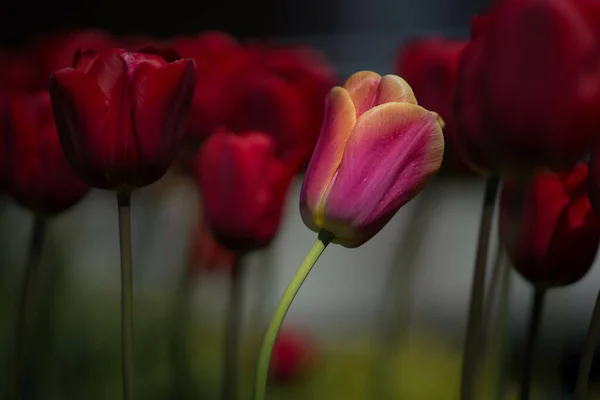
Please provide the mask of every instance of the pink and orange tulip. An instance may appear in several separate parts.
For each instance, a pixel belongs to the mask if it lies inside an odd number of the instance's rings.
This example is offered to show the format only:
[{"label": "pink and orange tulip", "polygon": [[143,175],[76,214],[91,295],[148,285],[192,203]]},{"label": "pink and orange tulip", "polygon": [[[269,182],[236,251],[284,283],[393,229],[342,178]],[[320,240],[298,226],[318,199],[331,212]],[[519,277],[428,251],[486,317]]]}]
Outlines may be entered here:
[{"label": "pink and orange tulip", "polygon": [[305,224],[314,231],[327,230],[334,236],[333,242],[349,248],[358,247],[379,232],[398,210],[421,191],[427,182],[439,169],[444,154],[443,122],[437,114],[419,106],[411,88],[402,78],[394,75],[380,76],[374,72],[358,72],[350,77],[343,87],[336,87],[331,90],[327,102],[322,130],[303,183],[300,201],[301,214]]}]

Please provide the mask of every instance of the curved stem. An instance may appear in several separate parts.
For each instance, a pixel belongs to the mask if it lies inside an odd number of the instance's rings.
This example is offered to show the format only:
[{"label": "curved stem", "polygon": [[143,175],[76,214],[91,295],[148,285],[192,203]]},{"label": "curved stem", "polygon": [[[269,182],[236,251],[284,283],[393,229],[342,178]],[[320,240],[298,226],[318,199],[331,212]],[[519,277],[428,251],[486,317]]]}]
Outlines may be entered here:
[{"label": "curved stem", "polygon": [[25,350],[27,315],[31,305],[34,295],[38,270],[41,262],[44,238],[46,229],[46,219],[42,216],[36,215],[34,221],[33,228],[30,241],[28,258],[21,287],[20,296],[16,317],[17,321],[15,327],[15,348],[14,369],[15,377],[14,381],[15,387],[15,399],[18,400],[24,398],[23,390],[24,384]]},{"label": "curved stem", "polygon": [[243,297],[243,282],[242,278],[243,270],[242,256],[236,256],[235,264],[232,271],[231,284],[228,302],[226,330],[225,331],[225,347],[221,395],[223,400],[235,400],[237,397],[237,393],[238,373],[237,375],[238,363],[239,336],[243,313],[242,303]]},{"label": "curved stem", "polygon": [[500,180],[498,176],[489,176],[486,180],[482,214],[479,230],[477,249],[472,285],[467,328],[465,340],[461,381],[461,400],[473,400],[477,384],[477,378],[481,357],[482,324],[484,300],[486,268],[488,249],[497,190]]},{"label": "curved stem", "polygon": [[260,352],[258,362],[255,379],[254,396],[254,400],[264,400],[269,369],[269,365],[272,352],[277,336],[286,315],[291,305],[301,286],[326,247],[334,237],[328,231],[321,231],[317,239],[292,279],[282,296],[266,332]]},{"label": "curved stem", "polygon": [[536,287],[534,291],[533,299],[527,334],[527,338],[524,356],[523,369],[524,367],[520,390],[520,400],[529,400],[530,396],[530,391],[535,353],[535,349],[542,318],[542,314],[546,288]]},{"label": "curved stem", "polygon": [[130,192],[117,192],[119,225],[120,250],[121,272],[121,329],[122,351],[123,400],[129,400],[133,399],[133,350],[132,345],[133,337],[133,315],[132,292],[132,268],[131,245]]},{"label": "curved stem", "polygon": [[586,397],[590,372],[591,370],[598,339],[600,332],[600,292],[599,290],[587,334],[583,350],[580,361],[577,377],[574,396],[574,400],[584,400]]}]

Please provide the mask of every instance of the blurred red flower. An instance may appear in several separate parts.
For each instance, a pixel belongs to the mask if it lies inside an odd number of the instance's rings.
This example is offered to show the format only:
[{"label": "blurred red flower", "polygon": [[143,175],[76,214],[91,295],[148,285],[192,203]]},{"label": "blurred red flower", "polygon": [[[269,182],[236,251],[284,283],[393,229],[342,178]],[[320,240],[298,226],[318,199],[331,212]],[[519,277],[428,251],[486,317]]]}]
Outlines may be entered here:
[{"label": "blurred red flower", "polygon": [[32,46],[32,51],[37,58],[37,67],[40,72],[40,77],[44,89],[47,88],[48,82],[52,73],[62,68],[73,66],[73,58],[78,51],[94,50],[100,52],[110,49],[115,45],[116,40],[105,31],[89,29],[90,30],[77,30],[54,35],[47,35],[41,36],[34,40]]},{"label": "blurred red flower", "polygon": [[278,230],[287,193],[294,174],[295,170],[277,157],[273,138],[265,134],[257,132],[249,132],[238,135],[221,128],[209,138],[202,146],[195,161],[196,173],[205,204],[205,217],[211,233],[219,243],[230,251],[238,253],[265,247],[270,244]]},{"label": "blurred red flower", "polygon": [[278,335],[273,348],[270,365],[270,379],[276,383],[286,383],[304,377],[310,370],[316,360],[316,349],[313,340],[305,334],[289,329],[283,329]]},{"label": "blurred red flower", "polygon": [[211,235],[205,222],[204,213],[200,211],[197,225],[192,236],[191,249],[191,259],[189,265],[189,275],[195,275],[202,271],[222,271],[230,273],[234,270],[236,258],[233,253],[229,252],[218,243]]},{"label": "blurred red flower", "polygon": [[5,126],[6,130],[5,134],[8,190],[10,195],[20,204],[36,213],[51,214],[64,211],[79,201],[88,192],[88,187],[76,177],[64,156],[55,125],[48,91],[43,91],[30,95],[22,94],[13,96],[6,110]]},{"label": "blurred red flower", "polygon": [[454,121],[453,108],[460,55],[466,46],[467,41],[432,37],[411,40],[401,48],[396,63],[396,73],[407,81],[411,86],[420,105],[429,110],[437,112],[445,122],[444,132],[445,146],[443,168],[456,172],[471,172],[470,168],[462,160],[454,149],[456,139],[456,126]]},{"label": "blurred red flower", "polygon": [[547,167],[554,170],[568,169],[583,156],[600,129],[600,115],[597,111],[600,103],[600,53],[598,29],[592,21],[597,17],[600,6],[592,2],[573,0],[505,0],[498,3],[491,13],[473,21],[472,32],[473,38],[461,55],[456,102],[457,142],[465,159],[481,170],[500,172],[505,171],[512,172]]},{"label": "blurred red flower", "polygon": [[42,88],[40,84],[39,75],[39,71],[33,59],[27,52],[19,51],[11,51],[5,50],[0,52],[0,92],[7,93],[23,92],[32,93]]},{"label": "blurred red flower", "polygon": [[552,286],[563,286],[577,281],[583,277],[593,264],[600,240],[600,216],[592,209],[587,192],[588,166],[580,162],[568,173],[539,172],[532,180],[505,179],[500,201],[500,238],[515,269],[526,279],[535,285]]},{"label": "blurred red flower", "polygon": [[337,83],[337,78],[326,60],[317,53],[308,49],[300,48],[272,47],[255,44],[243,46],[226,35],[212,32],[193,39],[178,39],[173,41],[174,48],[183,55],[194,58],[200,66],[187,138],[198,144],[220,126],[225,126],[233,132],[261,131],[274,137],[278,157],[299,159],[305,164],[317,140],[323,115],[325,97],[329,89]]},{"label": "blurred red flower", "polygon": [[157,55],[142,53],[132,53],[119,49],[113,49],[96,55],[92,52],[82,53],[77,68],[64,68],[53,74],[50,86],[50,91],[59,134],[66,156],[77,174],[92,186],[107,189],[133,188],[150,184],[162,177],[173,161],[179,149],[185,128],[195,82],[195,64],[193,60],[185,59],[169,63]]}]

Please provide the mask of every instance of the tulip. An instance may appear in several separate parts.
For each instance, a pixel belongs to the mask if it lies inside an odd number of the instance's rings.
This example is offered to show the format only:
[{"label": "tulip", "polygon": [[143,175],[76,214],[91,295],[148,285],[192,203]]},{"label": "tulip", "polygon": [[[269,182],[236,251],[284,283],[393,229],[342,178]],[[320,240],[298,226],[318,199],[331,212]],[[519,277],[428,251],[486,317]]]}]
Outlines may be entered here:
[{"label": "tulip", "polygon": [[36,213],[43,214],[54,214],[68,209],[80,200],[88,192],[88,187],[74,174],[65,157],[61,147],[55,124],[49,95],[46,90],[32,95],[15,95],[7,107],[5,139],[8,177],[8,191],[16,202]]},{"label": "tulip", "polygon": [[420,105],[429,110],[434,110],[440,114],[445,123],[444,131],[445,151],[442,168],[457,172],[470,172],[470,168],[462,161],[454,148],[457,135],[453,112],[453,105],[458,72],[459,58],[467,43],[466,41],[432,37],[410,41],[404,45],[399,54],[396,65],[396,71],[398,75],[403,77],[412,87]]},{"label": "tulip", "polygon": [[307,374],[314,365],[316,358],[316,353],[313,342],[306,336],[298,332],[284,329],[280,333],[274,345],[269,372],[271,380],[277,383],[286,383],[301,378]]},{"label": "tulip", "polygon": [[249,132],[238,135],[222,129],[212,135],[201,148],[195,161],[196,172],[205,203],[205,212],[206,220],[211,232],[219,243],[232,252],[240,253],[265,247],[271,243],[279,227],[287,192],[295,172],[282,161],[276,157],[274,140],[268,135],[257,132]]},{"label": "tulip", "polygon": [[349,248],[360,246],[371,238],[390,220],[397,210],[420,192],[427,182],[439,169],[443,157],[444,145],[441,120],[438,115],[418,105],[411,88],[403,79],[393,75],[382,77],[372,72],[360,72],[350,77],[343,87],[334,87],[328,97],[323,126],[320,137],[309,165],[301,191],[300,208],[304,223],[314,231],[326,230],[334,236],[333,242]]},{"label": "tulip", "polygon": [[584,155],[600,127],[600,114],[596,111],[600,96],[600,49],[598,45],[598,31],[590,15],[598,13],[598,7],[591,2],[568,0],[506,0],[499,3],[490,14],[473,22],[473,38],[461,56],[456,103],[456,119],[459,127],[457,141],[463,157],[475,167],[486,172],[526,172],[544,167],[554,170],[567,170]]},{"label": "tulip", "polygon": [[593,264],[600,239],[600,216],[592,209],[587,192],[588,166],[580,162],[570,172],[557,174],[547,171],[538,173],[532,181],[523,181],[515,179],[505,179],[500,202],[500,238],[515,269],[526,279],[534,285],[546,287],[564,286],[578,281],[586,274]]},{"label": "tulip", "polygon": [[523,374],[519,398],[525,399],[529,398],[536,342],[541,323],[545,294],[548,288],[564,286],[578,281],[588,272],[594,261],[600,241],[600,216],[593,211],[587,193],[588,166],[580,162],[568,173],[553,173],[547,170],[538,173],[531,179],[506,178],[501,195],[499,220],[500,240],[505,246],[506,252],[515,269],[534,286],[534,290],[523,362]]},{"label": "tulip", "polygon": [[50,84],[50,91],[60,139],[67,158],[78,175],[91,186],[107,189],[132,188],[149,185],[163,176],[177,154],[184,132],[195,83],[195,64],[193,60],[181,60],[169,63],[157,55],[138,53],[130,53],[117,48],[95,56],[88,54],[76,68],[65,68],[53,73]]},{"label": "tulip", "polygon": [[192,120],[188,129],[188,139],[196,143],[203,141],[220,126],[224,126],[234,132],[259,131],[274,137],[278,156],[283,159],[299,159],[299,167],[305,165],[317,140],[326,94],[337,80],[332,68],[318,53],[307,49],[284,47],[268,47],[264,45],[241,46],[224,35],[212,34],[198,39],[199,44],[193,52],[189,47],[179,50],[184,46],[175,42],[174,47],[183,53],[194,57],[198,64],[207,65],[200,70],[192,110]]}]

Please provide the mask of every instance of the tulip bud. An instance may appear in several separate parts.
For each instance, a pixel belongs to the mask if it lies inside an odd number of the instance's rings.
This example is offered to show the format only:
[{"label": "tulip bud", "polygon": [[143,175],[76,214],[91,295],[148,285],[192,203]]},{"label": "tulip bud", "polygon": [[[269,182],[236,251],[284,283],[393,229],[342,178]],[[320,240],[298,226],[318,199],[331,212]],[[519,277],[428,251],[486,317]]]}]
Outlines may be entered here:
[{"label": "tulip bud", "polygon": [[591,207],[586,189],[588,166],[580,162],[568,173],[557,174],[546,171],[538,173],[532,180],[505,179],[501,196],[499,220],[500,238],[515,269],[526,279],[533,284],[547,287],[568,285],[579,280],[588,272],[594,261],[600,239],[600,217]]},{"label": "tulip bud", "polygon": [[223,248],[211,235],[204,221],[204,217],[201,212],[192,241],[191,260],[188,273],[194,275],[202,271],[222,271],[232,273],[235,266],[236,260],[235,255]]},{"label": "tulip bud", "polygon": [[240,135],[221,129],[212,135],[202,147],[195,161],[195,170],[204,199],[206,221],[212,233],[219,243],[231,251],[238,252],[246,252],[267,246],[274,238],[279,226],[287,192],[295,171],[276,157],[276,150],[273,138],[262,133],[253,132]]},{"label": "tulip bud", "polygon": [[473,38],[461,56],[455,110],[458,127],[457,142],[464,158],[480,171],[517,173],[546,168],[557,171],[570,169],[586,152],[600,128],[600,115],[597,111],[600,98],[600,50],[596,28],[587,15],[591,9],[582,2],[569,0],[520,0],[499,2],[491,14],[474,20],[472,24]]},{"label": "tulip bud", "polygon": [[5,140],[6,146],[8,190],[10,194],[18,203],[36,213],[52,214],[64,211],[79,201],[87,193],[88,188],[81,180],[76,177],[64,156],[55,126],[50,99],[46,90],[32,95],[15,95],[7,107]]},{"label": "tulip bud", "polygon": [[357,247],[369,240],[382,228],[401,207],[420,192],[428,180],[439,168],[443,157],[444,145],[441,120],[438,115],[419,106],[409,85],[402,79],[394,75],[380,76],[372,72],[359,72],[348,79],[344,86],[333,88],[328,97],[322,130],[306,174],[301,193],[300,208],[304,223],[314,231],[326,230],[334,235],[333,242],[348,247]]},{"label": "tulip bud", "polygon": [[95,56],[88,53],[76,68],[65,68],[53,73],[50,84],[50,92],[59,135],[66,157],[77,174],[91,186],[107,189],[129,189],[150,184],[162,177],[176,156],[182,140],[193,93],[196,73],[194,60],[181,60],[169,63],[157,55],[125,52],[119,49],[114,49]]}]

